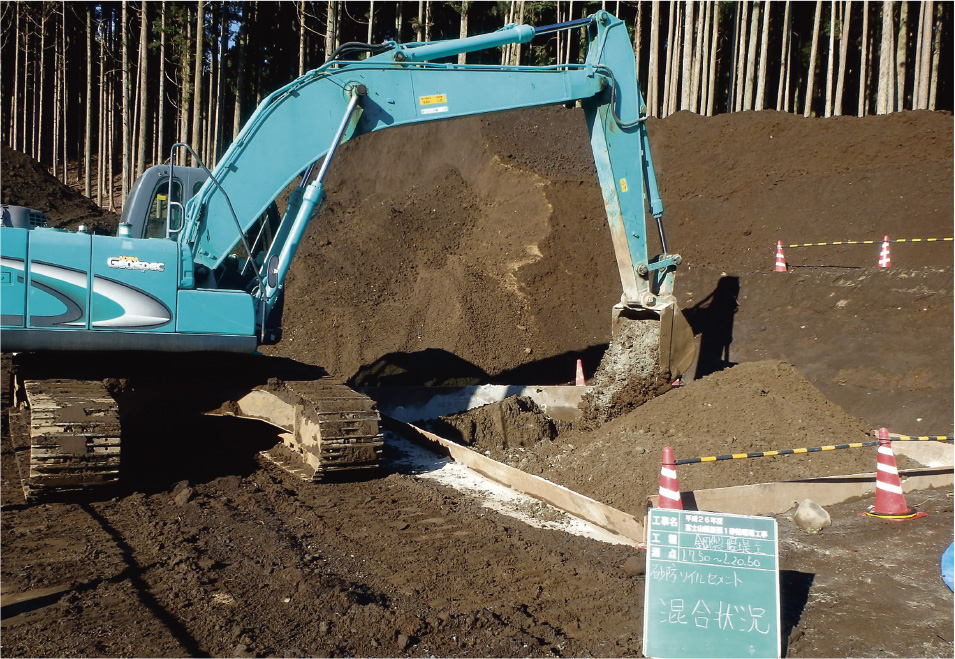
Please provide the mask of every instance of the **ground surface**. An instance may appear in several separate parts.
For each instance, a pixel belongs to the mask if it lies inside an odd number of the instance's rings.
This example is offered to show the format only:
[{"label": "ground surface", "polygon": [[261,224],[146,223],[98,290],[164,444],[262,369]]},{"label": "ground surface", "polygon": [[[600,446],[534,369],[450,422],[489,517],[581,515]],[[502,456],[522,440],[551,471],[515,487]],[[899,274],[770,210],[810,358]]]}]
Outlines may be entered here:
[{"label": "ground surface", "polygon": [[[138,439],[126,448],[127,489],[109,500],[23,507],[6,439],[2,462],[3,599],[25,593],[26,601],[3,606],[3,653],[8,656],[361,655],[568,656],[640,654],[643,578],[631,569],[636,550],[529,527],[391,465],[378,478],[305,486],[256,461],[256,452],[275,438],[269,429],[231,421],[158,417],[134,426]],[[893,243],[891,270],[876,269],[879,245],[788,249],[789,273],[772,273],[775,243],[952,236],[952,116],[932,113],[821,120],[762,112],[704,119],[684,113],[649,124],[671,248],[685,257],[676,292],[703,344],[698,379],[594,430],[565,431],[551,452],[524,451],[526,466],[631,511],[655,488],[661,445],[671,444],[679,457],[858,441],[877,425],[905,434],[950,434],[953,427],[953,243]],[[330,180],[327,211],[309,229],[289,284],[284,339],[270,350],[365,384],[472,382],[568,383],[578,356],[591,376],[609,340],[610,308],[619,296],[619,284],[580,111],[547,109],[393,131],[345,145]],[[952,538],[952,489],[908,495],[929,517],[903,524],[857,516],[872,500],[832,506],[833,526],[810,536],[780,516],[785,642],[787,656],[953,656],[952,595],[938,577],[938,559]],[[874,455],[860,450],[679,468],[685,488],[873,470]],[[4,201],[37,206],[61,193],[23,169],[4,151]]]}]

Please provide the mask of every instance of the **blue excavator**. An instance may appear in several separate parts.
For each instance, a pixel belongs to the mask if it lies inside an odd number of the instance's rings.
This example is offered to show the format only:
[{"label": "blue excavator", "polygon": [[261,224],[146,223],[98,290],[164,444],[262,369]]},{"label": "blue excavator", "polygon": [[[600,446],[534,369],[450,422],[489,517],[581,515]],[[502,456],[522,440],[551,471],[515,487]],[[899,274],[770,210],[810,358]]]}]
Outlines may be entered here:
[{"label": "blue excavator", "polygon": [[[526,107],[578,103],[584,111],[622,285],[622,295],[611,320],[615,332],[632,322],[659,336],[655,377],[670,382],[687,372],[695,356],[694,337],[673,296],[673,275],[681,256],[668,253],[661,217],[663,213],[645,124],[646,110],[637,80],[634,57],[625,24],[602,10],[589,17],[549,26],[510,25],[490,34],[426,43],[344,44],[323,64],[265,98],[214,168],[175,166],[176,159],[189,145],[174,145],[169,163],[151,168],[134,184],[115,237],[40,227],[3,226],[2,233],[2,349],[6,352],[79,356],[213,352],[250,354],[278,337],[284,284],[307,225],[318,216],[326,197],[324,182],[340,143],[390,127]],[[103,380],[61,376],[48,360],[44,369],[18,368],[16,395],[23,411],[17,454],[27,497],[55,490],[97,486],[118,480],[121,425],[119,410]],[[374,402],[331,378],[273,377],[236,395],[238,414],[269,420],[287,431],[269,456],[280,465],[308,480],[336,471],[376,466],[382,444]],[[585,63],[545,66],[465,65],[449,62],[459,54],[530,41],[543,34],[584,29],[588,43]],[[663,254],[649,257],[647,210],[655,219]],[[221,386],[214,373],[201,375],[205,391]],[[275,200],[291,188],[282,211]]]}]

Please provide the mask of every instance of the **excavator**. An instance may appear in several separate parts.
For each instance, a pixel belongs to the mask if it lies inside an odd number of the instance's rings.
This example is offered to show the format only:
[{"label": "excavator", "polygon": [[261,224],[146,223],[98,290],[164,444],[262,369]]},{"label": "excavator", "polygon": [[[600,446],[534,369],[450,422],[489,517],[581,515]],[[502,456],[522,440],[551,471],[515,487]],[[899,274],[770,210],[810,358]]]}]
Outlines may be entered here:
[{"label": "excavator", "polygon": [[[390,127],[527,107],[579,103],[585,116],[623,290],[611,320],[614,333],[635,322],[659,337],[658,370],[669,381],[687,372],[695,356],[694,337],[673,296],[673,274],[682,259],[667,251],[660,199],[645,122],[646,110],[637,80],[634,56],[625,23],[602,10],[588,17],[549,26],[509,25],[489,34],[425,43],[344,44],[326,62],[265,98],[211,171],[186,144],[174,145],[168,163],[147,170],[133,187],[115,237],[48,228],[4,226],[2,230],[2,349],[27,356],[17,367],[15,394],[19,410],[17,455],[27,499],[54,492],[95,488],[118,481],[123,419],[109,382],[128,373],[102,373],[102,367],[143,370],[132,356],[177,353],[250,353],[278,339],[284,285],[306,227],[318,216],[326,198],[324,181],[341,143]],[[267,456],[302,479],[315,480],[335,472],[376,467],[383,446],[375,402],[334,379],[279,372],[257,380],[231,377],[213,367],[187,368],[159,359],[149,368],[168,371],[164,380],[172,389],[198,382],[200,391],[230,390],[231,413],[269,421],[285,431]],[[588,44],[585,63],[538,66],[456,64],[456,55],[530,41],[544,34],[584,29]],[[663,254],[648,257],[647,206],[655,221]],[[67,364],[99,364],[96,376],[78,376]],[[182,152],[191,154],[200,167],[176,166]],[[34,355],[54,355],[34,368],[28,358]],[[283,212],[275,200],[289,192]]]}]

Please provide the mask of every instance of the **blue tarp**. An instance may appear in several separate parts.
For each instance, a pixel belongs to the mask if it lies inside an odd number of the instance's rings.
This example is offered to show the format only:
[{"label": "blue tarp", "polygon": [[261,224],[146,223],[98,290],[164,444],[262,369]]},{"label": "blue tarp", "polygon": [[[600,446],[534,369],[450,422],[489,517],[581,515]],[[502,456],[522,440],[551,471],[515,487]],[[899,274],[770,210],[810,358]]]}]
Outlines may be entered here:
[{"label": "blue tarp", "polygon": [[941,557],[941,575],[944,582],[951,590],[955,591],[955,585],[952,584],[955,579],[955,553],[953,553],[953,546],[955,543],[951,543]]}]

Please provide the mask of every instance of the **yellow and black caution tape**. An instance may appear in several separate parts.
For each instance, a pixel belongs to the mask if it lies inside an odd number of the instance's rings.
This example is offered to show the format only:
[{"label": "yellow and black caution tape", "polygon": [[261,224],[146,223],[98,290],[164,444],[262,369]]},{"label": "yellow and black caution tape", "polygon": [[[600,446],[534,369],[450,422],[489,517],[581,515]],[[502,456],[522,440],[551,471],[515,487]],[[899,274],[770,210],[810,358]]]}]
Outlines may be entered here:
[{"label": "yellow and black caution tape", "polygon": [[945,436],[914,436],[891,434],[889,435],[890,441],[950,441],[955,440],[955,436],[951,435]]},{"label": "yellow and black caution tape", "polygon": [[[878,244],[886,242],[880,239],[874,240],[846,241],[818,242],[782,245],[786,248],[793,248],[815,246],[861,245]],[[955,238],[947,237],[949,238],[922,238],[900,239],[891,239],[887,242],[891,243],[938,242],[952,242]]]},{"label": "yellow and black caution tape", "polygon": [[[762,452],[752,452],[682,459],[675,459],[673,464],[678,465],[729,460],[777,456],[784,455],[801,454],[826,451],[865,447],[878,446],[880,441],[875,441],[860,442],[832,445],[802,448],[774,450]],[[908,436],[898,435],[890,436],[890,441],[952,441],[955,436],[937,436],[916,438]]]}]

